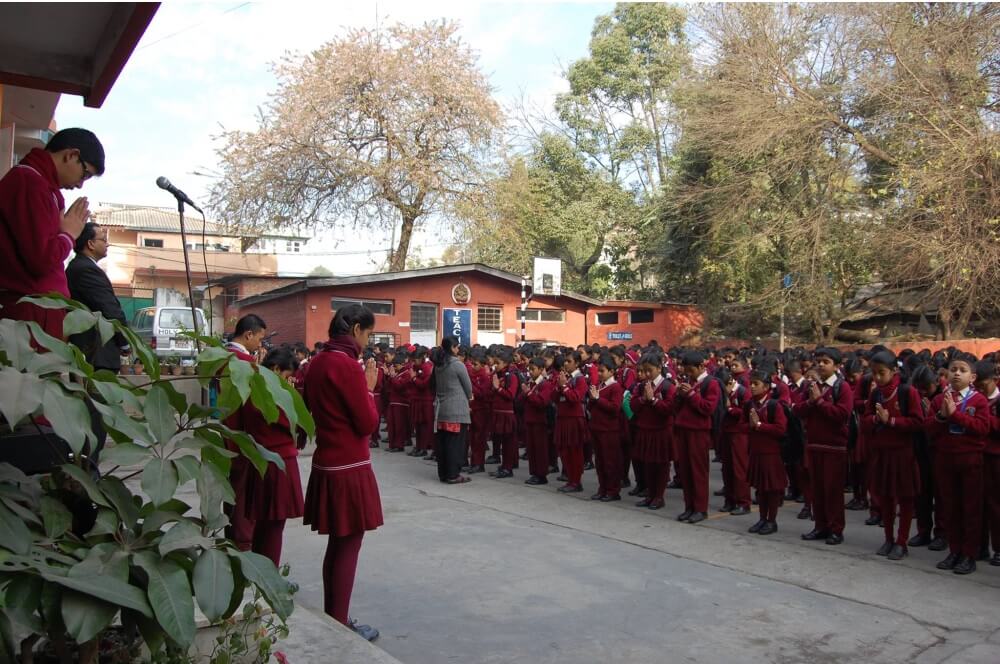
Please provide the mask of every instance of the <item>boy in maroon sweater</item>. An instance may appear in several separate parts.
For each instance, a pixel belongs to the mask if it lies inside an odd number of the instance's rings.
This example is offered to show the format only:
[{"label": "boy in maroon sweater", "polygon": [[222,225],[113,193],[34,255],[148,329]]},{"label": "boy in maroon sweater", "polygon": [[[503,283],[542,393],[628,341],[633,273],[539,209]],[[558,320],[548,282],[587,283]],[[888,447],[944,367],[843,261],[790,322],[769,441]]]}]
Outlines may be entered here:
[{"label": "boy in maroon sweater", "polygon": [[712,421],[714,412],[723,397],[721,388],[717,380],[710,378],[705,368],[705,355],[697,351],[688,351],[682,357],[682,365],[686,381],[678,384],[675,405],[675,461],[684,496],[685,510],[677,517],[678,521],[695,524],[707,518],[708,501],[709,451],[712,444]]},{"label": "boy in maroon sweater", "polygon": [[988,399],[990,418],[990,432],[984,452],[984,514],[982,550],[985,555],[980,558],[988,557],[990,543],[994,552],[989,561],[990,565],[1000,566],[1000,414],[997,409],[1000,402],[1000,390],[997,386],[996,364],[989,361],[982,361],[976,364],[977,379],[975,383],[976,389]]},{"label": "boy in maroon sweater", "polygon": [[21,297],[55,292],[70,297],[64,265],[90,214],[87,198],[79,198],[64,212],[64,200],[60,190],[81,188],[90,177],[105,173],[105,152],[95,134],[83,129],[72,128],[56,132],[44,149],[34,148],[0,179],[0,263],[5,267],[0,273],[0,317],[37,322],[49,335],[63,339],[62,324],[65,312],[61,310],[44,309],[28,303],[18,304]]},{"label": "boy in maroon sweater", "polygon": [[597,493],[591,496],[591,500],[599,500],[607,502],[620,500],[623,461],[622,453],[620,415],[623,399],[623,388],[615,379],[615,363],[609,354],[600,357],[597,366],[599,383],[589,387],[589,397],[590,429],[596,460],[596,467],[599,485]]},{"label": "boy in maroon sweater", "polygon": [[983,457],[990,431],[989,401],[974,389],[976,357],[959,352],[949,363],[949,388],[934,398],[926,422],[927,430],[935,444],[935,470],[947,528],[949,555],[937,565],[938,569],[951,570],[958,574],[969,574],[976,570],[975,560],[980,550],[983,504]]},{"label": "boy in maroon sweater", "polygon": [[543,485],[548,483],[547,476],[550,467],[549,448],[548,421],[547,413],[555,386],[546,372],[546,360],[541,357],[534,357],[528,364],[529,381],[521,385],[521,390],[524,397],[524,424],[530,477],[525,483],[531,485]]},{"label": "boy in maroon sweater", "polygon": [[853,408],[853,394],[848,383],[838,375],[837,370],[842,360],[842,354],[836,348],[819,348],[814,352],[815,368],[820,381],[810,383],[808,400],[792,406],[794,414],[800,418],[807,433],[806,462],[812,487],[814,527],[810,532],[802,535],[802,539],[809,541],[824,540],[829,546],[842,544],[845,519],[843,494],[846,478],[848,424]]}]

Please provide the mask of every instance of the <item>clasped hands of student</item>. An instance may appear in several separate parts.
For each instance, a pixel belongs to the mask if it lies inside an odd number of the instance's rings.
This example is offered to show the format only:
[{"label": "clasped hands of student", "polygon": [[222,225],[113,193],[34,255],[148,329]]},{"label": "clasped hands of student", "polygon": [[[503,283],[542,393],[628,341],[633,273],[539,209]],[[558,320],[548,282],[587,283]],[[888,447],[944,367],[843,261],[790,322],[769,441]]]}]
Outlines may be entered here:
[{"label": "clasped hands of student", "polygon": [[749,423],[753,429],[759,429],[761,422],[759,416],[757,412],[754,408],[750,408],[749,417]]},{"label": "clasped hands of student", "polygon": [[370,358],[365,362],[364,371],[367,384],[367,388],[369,392],[373,391],[375,386],[376,386],[378,374],[378,369],[374,358]]},{"label": "clasped hands of student", "polygon": [[90,216],[89,203],[87,197],[81,197],[74,201],[66,211],[62,215],[60,226],[60,231],[66,233],[75,239],[79,237],[86,223]]},{"label": "clasped hands of student", "polygon": [[590,397],[593,399],[598,399],[599,397],[599,391],[597,387],[598,386],[590,386],[589,391]]},{"label": "clasped hands of student", "polygon": [[939,412],[943,418],[949,418],[956,412],[957,408],[955,403],[950,397],[950,395],[946,394],[942,401],[941,408]]},{"label": "clasped hands of student", "polygon": [[822,392],[818,384],[814,382],[810,384],[809,392],[810,390],[810,400],[815,403],[815,402],[819,401],[822,396]]},{"label": "clasped hands of student", "polygon": [[647,401],[653,401],[655,397],[654,389],[652,383],[647,381],[644,385],[644,399]]},{"label": "clasped hands of student", "polygon": [[689,383],[683,382],[676,387],[681,396],[688,397],[692,392],[693,387]]},{"label": "clasped hands of student", "polygon": [[499,389],[500,387],[500,383],[499,376],[495,374],[493,374],[492,379],[492,385],[494,389]]},{"label": "clasped hands of student", "polygon": [[878,420],[883,424],[887,424],[890,420],[889,413],[880,403],[875,403],[875,413]]}]

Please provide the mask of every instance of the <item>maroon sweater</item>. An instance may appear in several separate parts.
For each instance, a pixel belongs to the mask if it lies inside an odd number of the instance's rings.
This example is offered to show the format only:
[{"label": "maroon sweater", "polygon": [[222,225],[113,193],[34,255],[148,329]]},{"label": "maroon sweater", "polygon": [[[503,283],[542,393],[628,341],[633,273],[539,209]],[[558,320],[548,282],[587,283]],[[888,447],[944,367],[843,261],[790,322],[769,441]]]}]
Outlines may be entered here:
[{"label": "maroon sweater", "polygon": [[589,400],[590,424],[591,431],[615,432],[620,430],[619,414],[622,406],[624,390],[619,382],[612,382],[606,385],[602,381],[599,385],[599,398]]},{"label": "maroon sweater", "polygon": [[484,411],[490,409],[492,401],[492,392],[491,375],[489,371],[486,367],[481,367],[478,371],[473,368],[469,369],[470,380],[473,388],[473,399],[470,404],[472,411]]},{"label": "maroon sweater", "polygon": [[63,263],[72,250],[75,239],[60,230],[64,200],[61,194],[54,162],[50,154],[39,148],[34,148],[21,161],[19,165],[12,168],[0,179],[0,266],[0,289],[19,294],[42,294],[55,291],[70,297]]},{"label": "maroon sweater", "polygon": [[[769,393],[761,400],[753,400],[742,409],[742,425],[748,436],[749,450],[751,454],[759,455],[766,454],[780,454],[781,450],[780,442],[787,429],[787,419],[780,403],[776,403],[772,409],[767,406],[771,399]],[[755,428],[750,425],[749,414],[752,409],[756,411],[760,422],[759,428]],[[773,409],[773,420],[769,415]]]},{"label": "maroon sweater", "polygon": [[654,399],[650,401],[645,400],[645,381],[636,383],[630,405],[634,415],[632,422],[638,430],[652,431],[665,429],[672,434],[672,422],[677,394],[676,386],[664,378],[654,390]]},{"label": "maroon sweater", "polygon": [[524,421],[525,425],[547,425],[547,409],[552,400],[552,396],[555,386],[546,375],[539,384],[530,380],[528,392],[525,397]]},{"label": "maroon sweater", "polygon": [[985,453],[991,455],[1000,455],[1000,418],[997,411],[1000,400],[1000,396],[993,398],[988,398],[990,406],[989,412],[991,425]]},{"label": "maroon sweater", "polygon": [[493,409],[495,413],[514,413],[514,401],[519,390],[519,380],[513,366],[509,365],[503,369],[496,372],[499,382],[499,386],[493,389]]},{"label": "maroon sweater", "polygon": [[792,405],[793,411],[800,419],[807,433],[807,447],[814,448],[841,449],[846,450],[848,442],[848,424],[853,408],[853,394],[847,381],[840,381],[838,399],[834,401],[834,391],[831,385],[824,383],[820,386],[822,396],[815,402],[809,399],[802,403]]},{"label": "maroon sweater", "polygon": [[317,448],[313,458],[314,466],[337,467],[370,461],[369,440],[378,425],[378,416],[373,397],[368,390],[364,372],[358,360],[358,350],[351,337],[336,337],[326,344],[323,351],[310,361],[312,365],[306,377],[305,400],[316,423]]},{"label": "maroon sweater", "polygon": [[[712,425],[712,416],[719,402],[723,397],[722,390],[718,382],[707,376],[693,386],[687,396],[683,396],[678,391],[675,403],[675,417],[674,424],[676,428],[701,431],[711,431]],[[703,387],[705,381],[709,381],[707,388]],[[701,395],[705,388],[705,396]]]},{"label": "maroon sweater", "polygon": [[553,394],[553,399],[557,404],[557,424],[560,419],[573,418],[581,418],[585,417],[584,404],[588,387],[586,378],[582,375],[577,375],[570,378],[564,387],[559,387],[556,382],[556,388]]},{"label": "maroon sweater", "polygon": [[[936,454],[945,454],[981,453],[985,450],[990,431],[990,411],[988,399],[980,393],[971,388],[965,400],[951,389],[936,396],[933,400],[925,422],[928,433],[934,442]],[[947,398],[956,403],[956,410],[948,419],[940,419],[939,414],[942,403]]]},{"label": "maroon sweater", "polygon": [[[907,415],[903,416],[900,404],[900,377],[897,373],[886,387],[874,386],[866,403],[864,413],[861,418],[861,426],[871,447],[879,449],[904,449],[913,446],[913,433],[921,431],[924,427],[925,417],[919,392],[912,388],[908,388],[906,405]],[[884,425],[877,416],[875,406],[878,402],[888,411],[890,419]]]}]

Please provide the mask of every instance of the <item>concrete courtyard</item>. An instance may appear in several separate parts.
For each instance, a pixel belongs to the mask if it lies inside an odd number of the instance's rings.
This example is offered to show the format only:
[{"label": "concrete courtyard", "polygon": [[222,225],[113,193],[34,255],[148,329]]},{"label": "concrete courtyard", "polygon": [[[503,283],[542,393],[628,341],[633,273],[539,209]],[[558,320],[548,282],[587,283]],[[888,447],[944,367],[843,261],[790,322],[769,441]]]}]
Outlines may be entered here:
[{"label": "concrete courtyard", "polygon": [[[864,512],[849,512],[845,544],[835,547],[799,540],[811,523],[795,519],[799,504],[785,504],[779,515],[779,533],[766,537],[747,534],[757,515],[738,517],[714,513],[708,521],[693,526],[673,520],[682,509],[679,490],[668,490],[666,509],[655,512],[634,507],[634,499],[604,504],[588,500],[597,483],[592,470],[584,476],[585,493],[566,496],[555,492],[558,483],[530,488],[524,462],[513,480],[494,480],[480,473],[469,485],[444,485],[437,481],[435,464],[374,449],[373,460],[382,495],[386,525],[365,538],[352,605],[353,616],[382,630],[377,646],[407,664],[539,662],[543,663],[750,662],[813,663],[839,662],[1000,663],[1000,569],[981,562],[978,572],[965,578],[933,568],[943,554],[913,548],[909,558],[896,564],[872,554],[881,542],[881,528],[863,526]],[[284,557],[301,587],[296,604],[321,613],[322,589],[319,571],[326,541],[297,522],[287,526]],[[713,489],[720,487],[719,464],[713,464]],[[311,458],[299,458],[305,483]],[[723,499],[712,498],[713,511]]]}]

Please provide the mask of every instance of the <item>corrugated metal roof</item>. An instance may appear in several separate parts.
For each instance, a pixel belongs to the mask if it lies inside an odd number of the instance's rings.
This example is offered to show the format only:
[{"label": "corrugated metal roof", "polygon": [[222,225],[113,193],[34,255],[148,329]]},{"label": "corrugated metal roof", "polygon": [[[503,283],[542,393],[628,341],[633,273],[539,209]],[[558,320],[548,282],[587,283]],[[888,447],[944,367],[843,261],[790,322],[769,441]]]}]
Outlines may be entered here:
[{"label": "corrugated metal roof", "polygon": [[[180,218],[176,208],[101,203],[99,207],[93,214],[94,221],[103,226],[141,231],[172,233],[180,233]],[[235,233],[226,229],[222,224],[208,220],[205,224],[205,233],[222,237],[249,238],[261,237],[268,238],[284,238],[302,240],[310,239],[291,235],[267,234],[260,236],[256,234]],[[202,234],[202,220],[198,214],[185,214],[185,231],[192,234]]]}]

